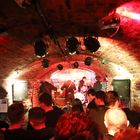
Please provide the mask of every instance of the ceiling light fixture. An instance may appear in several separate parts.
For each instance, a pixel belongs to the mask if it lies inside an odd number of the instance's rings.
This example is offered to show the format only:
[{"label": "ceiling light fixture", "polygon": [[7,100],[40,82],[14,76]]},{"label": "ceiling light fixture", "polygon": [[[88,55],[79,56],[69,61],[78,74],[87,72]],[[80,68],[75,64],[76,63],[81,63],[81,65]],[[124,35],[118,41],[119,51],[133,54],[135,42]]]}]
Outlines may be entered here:
[{"label": "ceiling light fixture", "polygon": [[79,67],[79,63],[78,62],[74,62],[72,66],[74,67],[72,68],[78,68]]},{"label": "ceiling light fixture", "polygon": [[79,43],[77,39],[74,37],[70,37],[72,38],[68,38],[68,40],[66,42],[66,46],[69,53],[70,54],[72,55],[76,53],[78,47],[78,43]]},{"label": "ceiling light fixture", "polygon": [[34,44],[34,48],[35,54],[37,57],[45,57],[47,53],[47,45],[43,42],[45,41],[40,40],[36,40]]},{"label": "ceiling light fixture", "polygon": [[45,68],[49,67],[49,60],[44,58],[42,61],[42,66]]},{"label": "ceiling light fixture", "polygon": [[62,70],[63,69],[63,65],[62,64],[58,64],[57,66],[58,70]]},{"label": "ceiling light fixture", "polygon": [[90,66],[92,63],[92,58],[90,57],[86,57],[85,62],[84,60],[85,65]]},{"label": "ceiling light fixture", "polygon": [[90,36],[90,37],[85,38],[84,42],[84,46],[85,45],[87,50],[93,53],[94,52],[95,52],[99,49],[100,45],[99,41],[97,39]]}]

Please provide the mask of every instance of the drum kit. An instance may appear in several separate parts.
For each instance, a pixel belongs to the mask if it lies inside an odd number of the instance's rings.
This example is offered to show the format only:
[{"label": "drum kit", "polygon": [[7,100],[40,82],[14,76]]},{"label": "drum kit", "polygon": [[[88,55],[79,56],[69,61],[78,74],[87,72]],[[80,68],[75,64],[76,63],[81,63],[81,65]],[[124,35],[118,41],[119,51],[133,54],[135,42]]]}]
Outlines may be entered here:
[{"label": "drum kit", "polygon": [[[74,98],[76,99],[77,98],[81,100],[82,104],[86,103],[87,101],[86,93],[87,91],[87,86],[84,86],[82,87],[80,92],[76,91],[74,94]],[[54,100],[55,104],[61,107],[63,106],[63,108],[66,104],[67,105],[65,97],[63,94],[63,92],[59,94],[61,96],[55,97],[54,96]]]}]

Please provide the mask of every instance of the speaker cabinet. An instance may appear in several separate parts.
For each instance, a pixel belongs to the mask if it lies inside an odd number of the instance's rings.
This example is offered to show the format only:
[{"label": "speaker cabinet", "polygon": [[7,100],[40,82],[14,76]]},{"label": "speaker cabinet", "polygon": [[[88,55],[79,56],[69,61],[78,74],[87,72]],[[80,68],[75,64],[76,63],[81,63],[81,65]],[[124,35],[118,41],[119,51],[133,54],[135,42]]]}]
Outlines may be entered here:
[{"label": "speaker cabinet", "polygon": [[128,79],[118,80],[114,79],[112,85],[113,83],[113,90],[117,92],[121,100],[125,102],[126,104],[130,104],[130,86],[131,82],[130,79]]}]

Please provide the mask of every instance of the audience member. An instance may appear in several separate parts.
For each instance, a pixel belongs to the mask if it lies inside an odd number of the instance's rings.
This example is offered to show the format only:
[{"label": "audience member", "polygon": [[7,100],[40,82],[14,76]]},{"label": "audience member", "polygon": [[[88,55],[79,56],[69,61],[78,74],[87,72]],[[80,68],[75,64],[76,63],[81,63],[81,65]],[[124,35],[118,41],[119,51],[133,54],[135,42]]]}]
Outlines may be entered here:
[{"label": "audience member", "polygon": [[140,140],[140,131],[136,130],[138,129],[128,127],[124,129],[123,129],[116,133],[113,139],[114,140]]},{"label": "audience member", "polygon": [[138,126],[140,123],[140,113],[130,109],[122,100],[120,103],[120,109],[121,107],[126,114],[128,119],[129,120],[132,127],[138,128]]},{"label": "audience member", "polygon": [[96,92],[95,93],[95,102],[98,107],[101,106],[105,106],[105,101],[106,95],[104,91],[98,91]]},{"label": "audience member", "polygon": [[121,101],[119,97],[117,92],[113,91],[108,91],[106,94],[105,103],[108,108],[122,108],[124,112],[125,112],[130,123],[130,126],[137,128],[138,128],[138,124],[140,123],[140,114],[138,112],[130,110],[130,109],[126,104],[125,105],[123,101]]},{"label": "audience member", "polygon": [[25,117],[24,116],[24,107],[22,103],[17,103],[19,102],[15,103],[9,106],[8,109],[8,117],[10,121],[10,125],[8,129],[8,131],[7,129],[4,133],[5,137],[5,140],[29,140],[33,139],[35,140],[35,138],[36,138],[34,134],[32,134],[22,128],[21,126],[23,122]]},{"label": "audience member", "polygon": [[80,99],[77,98],[73,100],[72,105],[72,111],[79,111],[84,112],[83,104],[82,103]]},{"label": "audience member", "polygon": [[46,114],[46,126],[49,127],[55,127],[57,122],[59,118],[64,112],[59,108],[57,106],[53,106],[53,105],[52,101],[53,103],[52,96],[48,93],[42,93],[39,97],[39,99],[40,107],[45,110]]},{"label": "audience member", "polygon": [[98,128],[98,125],[92,121],[90,119],[84,112],[80,112],[76,111],[78,112],[67,112],[62,115],[59,120],[56,126],[56,131],[55,140],[78,140],[76,139],[85,140],[102,140],[102,135]]},{"label": "audience member", "polygon": [[101,79],[100,76],[96,76],[96,81],[93,86],[93,89],[96,91],[101,91],[102,89]]},{"label": "audience member", "polygon": [[46,127],[45,122],[46,116],[45,112],[42,108],[38,107],[34,107],[29,110],[29,114],[28,115],[29,121],[34,130],[33,129],[32,133],[36,133],[39,137],[39,140],[48,140],[54,136],[54,129],[49,127]]},{"label": "audience member", "polygon": [[88,113],[89,117],[98,124],[103,134],[107,133],[107,130],[104,123],[104,115],[107,109],[107,108],[104,103],[105,97],[105,92],[103,91],[97,91],[95,95],[96,97],[95,98],[95,102],[97,107],[94,109],[90,109],[90,111]]},{"label": "audience member", "polygon": [[23,122],[25,118],[24,114],[25,112],[24,107],[22,103],[16,102],[18,103],[15,103],[9,106],[8,109],[8,117],[10,121],[10,125],[8,129],[9,130],[20,128],[21,128],[22,122]]},{"label": "audience member", "polygon": [[117,92],[115,91],[108,91],[107,93],[106,91],[105,101],[105,105],[109,108],[118,108],[120,103],[120,100]]},{"label": "audience member", "polygon": [[97,107],[95,101],[95,90],[93,88],[89,88],[91,89],[88,89],[87,94],[88,101],[87,110],[88,111],[91,109],[96,109]]},{"label": "audience member", "polygon": [[108,133],[104,135],[104,139],[107,140],[112,140],[116,132],[118,132],[118,131],[127,127],[128,127],[129,123],[129,122],[125,113],[122,109],[118,108],[110,108],[112,109],[108,109],[105,113],[104,118],[104,122],[106,127],[108,131]]}]

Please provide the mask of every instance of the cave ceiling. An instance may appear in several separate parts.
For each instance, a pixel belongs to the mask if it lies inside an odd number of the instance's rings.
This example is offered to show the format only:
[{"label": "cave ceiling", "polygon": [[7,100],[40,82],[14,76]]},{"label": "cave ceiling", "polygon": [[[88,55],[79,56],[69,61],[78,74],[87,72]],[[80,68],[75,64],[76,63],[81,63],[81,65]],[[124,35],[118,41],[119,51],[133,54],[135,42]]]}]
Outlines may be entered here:
[{"label": "cave ceiling", "polygon": [[[115,1],[109,0],[44,0],[0,0],[0,65],[1,69],[0,74],[0,79],[5,79],[13,71],[19,71],[24,70],[22,77],[27,78],[41,77],[48,73],[56,70],[57,64],[61,63],[68,68],[73,62],[78,61],[81,67],[92,69],[104,75],[110,72],[109,66],[104,63],[110,62],[115,63],[129,67],[128,60],[125,58],[122,59],[123,56],[119,55],[121,51],[127,52],[125,56],[133,56],[134,60],[140,61],[140,56],[139,58],[140,51],[139,46],[140,48],[140,4],[139,0],[117,0]],[[48,46],[48,53],[46,57],[49,61],[49,66],[46,70],[41,66],[42,59],[35,57],[33,48],[35,40],[40,38],[44,41]],[[97,38],[101,43],[101,47],[95,53],[91,53],[86,50],[82,48],[83,38],[88,36],[93,36]],[[72,36],[75,37],[80,41],[79,54],[69,55],[66,51],[66,42],[67,38]],[[94,65],[89,67],[84,65],[84,61],[87,56],[93,57]],[[114,14],[119,16],[120,22],[112,24],[113,22],[111,17],[109,16]],[[102,24],[107,21],[106,25]]]}]

